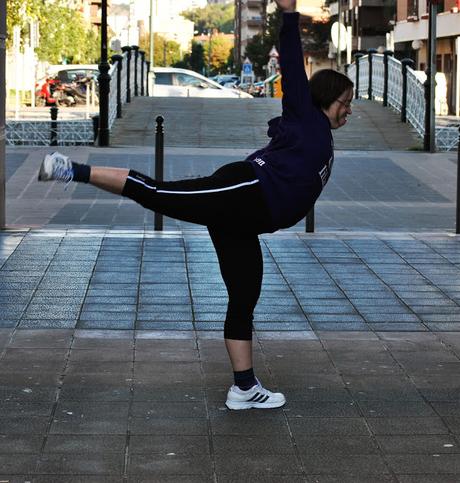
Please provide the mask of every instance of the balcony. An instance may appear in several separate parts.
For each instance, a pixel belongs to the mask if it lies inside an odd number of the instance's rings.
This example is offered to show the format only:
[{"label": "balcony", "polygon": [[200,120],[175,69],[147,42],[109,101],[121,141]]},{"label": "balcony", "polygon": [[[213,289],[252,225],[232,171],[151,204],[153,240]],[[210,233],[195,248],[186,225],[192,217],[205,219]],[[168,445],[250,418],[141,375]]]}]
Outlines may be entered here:
[{"label": "balcony", "polygon": [[253,18],[248,18],[246,22],[248,27],[253,28],[257,28],[262,27],[263,23],[263,21],[261,17],[251,17]]},{"label": "balcony", "polygon": [[[395,26],[394,32],[394,39],[396,43],[403,42],[410,42],[417,39],[428,39],[428,19],[423,17],[415,21],[406,20],[398,22]],[[437,15],[437,38],[450,37],[455,37],[460,35],[460,13],[448,12],[444,12]]]},{"label": "balcony", "polygon": [[247,7],[250,9],[261,9],[263,5],[263,1],[261,0],[248,0],[247,3]]}]

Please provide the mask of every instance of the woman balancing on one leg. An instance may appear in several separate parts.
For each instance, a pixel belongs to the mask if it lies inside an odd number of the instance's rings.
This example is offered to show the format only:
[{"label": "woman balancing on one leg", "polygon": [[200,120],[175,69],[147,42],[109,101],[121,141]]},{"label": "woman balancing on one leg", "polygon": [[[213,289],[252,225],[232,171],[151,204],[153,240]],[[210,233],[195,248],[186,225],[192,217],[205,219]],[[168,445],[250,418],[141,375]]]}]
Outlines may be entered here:
[{"label": "woman balancing on one leg", "polygon": [[299,15],[295,10],[295,0],[276,0],[277,5],[283,12],[283,25],[280,32],[280,57],[283,89],[282,116],[270,120],[268,134],[271,139],[267,146],[253,153],[244,161],[232,163],[224,166],[208,177],[172,182],[159,182],[132,170],[81,165],[58,153],[47,155],[42,164],[39,175],[41,181],[55,180],[85,182],[107,191],[130,198],[146,208],[173,218],[207,226],[216,250],[223,279],[226,285],[229,299],[224,329],[225,343],[234,372],[235,384],[229,389],[226,404],[230,409],[273,408],[283,406],[286,398],[280,393],[273,393],[263,387],[254,375],[252,356],[252,330],[253,312],[260,294],[263,273],[262,256],[258,235],[293,226],[310,211],[329,178],[333,161],[333,142],[331,131],[344,125],[351,110],[353,83],[343,74],[328,69],[317,72],[309,82],[306,75],[299,31]]}]

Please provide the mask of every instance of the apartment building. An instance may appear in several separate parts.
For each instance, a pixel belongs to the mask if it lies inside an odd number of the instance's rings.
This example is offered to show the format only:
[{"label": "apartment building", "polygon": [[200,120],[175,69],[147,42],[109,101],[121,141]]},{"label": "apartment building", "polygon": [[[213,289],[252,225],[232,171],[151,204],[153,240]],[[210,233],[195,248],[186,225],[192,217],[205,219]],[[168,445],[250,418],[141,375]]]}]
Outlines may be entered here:
[{"label": "apartment building", "polygon": [[[437,12],[436,71],[445,74],[447,90],[447,101],[449,112],[458,115],[460,110],[459,102],[460,80],[460,0],[442,0],[438,2]],[[417,70],[426,70],[427,60],[428,18],[427,2],[423,0],[397,0],[397,19],[394,29],[394,35],[395,49],[403,53],[405,57],[412,58],[415,62]]]},{"label": "apartment building", "polygon": [[396,14],[396,0],[341,0],[329,3],[330,14],[333,21],[339,21],[339,7],[340,9],[340,21],[347,27],[351,27],[351,43],[352,51],[366,51],[371,48],[389,48],[392,43],[392,34],[393,26]]},{"label": "apartment building", "polygon": [[261,34],[264,30],[266,21],[267,5],[267,0],[235,0],[235,59],[245,60],[243,59],[245,50],[249,40],[257,34]]},{"label": "apartment building", "polygon": [[[235,0],[235,58],[244,60],[245,50],[249,40],[254,36],[263,32],[266,26],[267,15],[273,12],[276,8],[276,4],[274,0]],[[325,22],[329,20],[329,11],[325,5],[325,0],[297,0],[297,10],[301,13],[300,27],[305,19],[309,17],[315,22]]]}]

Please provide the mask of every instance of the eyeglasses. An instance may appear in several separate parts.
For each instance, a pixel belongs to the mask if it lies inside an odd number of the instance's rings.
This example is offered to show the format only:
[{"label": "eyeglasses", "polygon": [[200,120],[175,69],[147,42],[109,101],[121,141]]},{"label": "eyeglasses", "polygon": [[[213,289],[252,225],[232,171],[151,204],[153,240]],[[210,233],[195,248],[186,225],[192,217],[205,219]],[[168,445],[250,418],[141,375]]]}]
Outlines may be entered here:
[{"label": "eyeglasses", "polygon": [[342,105],[347,109],[351,108],[352,104],[352,102],[351,101],[347,102],[345,102],[339,99],[336,99],[336,102],[338,102]]}]

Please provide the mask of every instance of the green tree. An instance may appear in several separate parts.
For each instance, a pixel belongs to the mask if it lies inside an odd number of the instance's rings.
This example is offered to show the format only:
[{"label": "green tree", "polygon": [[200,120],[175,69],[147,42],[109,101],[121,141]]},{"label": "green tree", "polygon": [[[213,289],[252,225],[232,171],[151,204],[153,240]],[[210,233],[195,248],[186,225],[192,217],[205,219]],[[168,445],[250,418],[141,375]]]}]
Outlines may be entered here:
[{"label": "green tree", "polygon": [[[253,65],[254,71],[257,76],[263,76],[266,74],[264,67],[267,63],[269,59],[269,52],[274,44],[279,51],[279,30],[281,26],[282,18],[281,12],[277,9],[267,17],[267,29],[263,34],[254,36],[248,43],[245,52],[245,56],[249,57]],[[302,17],[301,30],[301,35],[304,51],[310,54],[322,54],[327,50],[327,46],[330,28],[330,22],[314,22],[311,17]]]},{"label": "green tree", "polygon": [[8,35],[6,41],[7,48],[11,48],[13,43],[13,27],[19,27],[21,39],[29,35],[30,21],[36,22],[40,19],[42,3],[40,0],[7,0],[7,31]]},{"label": "green tree", "polygon": [[216,29],[223,33],[232,33],[234,26],[234,5],[232,3],[227,5],[217,4],[210,4],[205,7],[186,11],[181,13],[181,15],[195,24],[195,29],[200,34],[206,33],[212,29]]},{"label": "green tree", "polygon": [[226,72],[228,61],[233,44],[234,43],[222,34],[214,34],[210,39],[210,41],[204,44],[204,56],[206,64],[210,66],[210,71],[207,75],[214,75],[220,73]]},{"label": "green tree", "polygon": [[[154,32],[154,66],[169,66],[174,65],[181,60],[181,52],[180,45],[174,41],[167,40],[162,36]],[[150,39],[148,32],[140,38],[139,44],[140,48],[146,52],[149,52],[150,44],[149,45]]]},{"label": "green tree", "polygon": [[67,7],[65,2],[60,0],[7,0],[7,26],[9,34],[6,45],[11,48],[13,27],[19,26],[21,30],[21,38],[27,38],[29,34],[30,21],[38,22],[39,28],[39,44],[36,50],[39,60],[47,61],[51,63],[59,63],[63,61],[75,63],[94,63],[100,56],[100,38],[90,25],[85,22],[81,13]]}]

